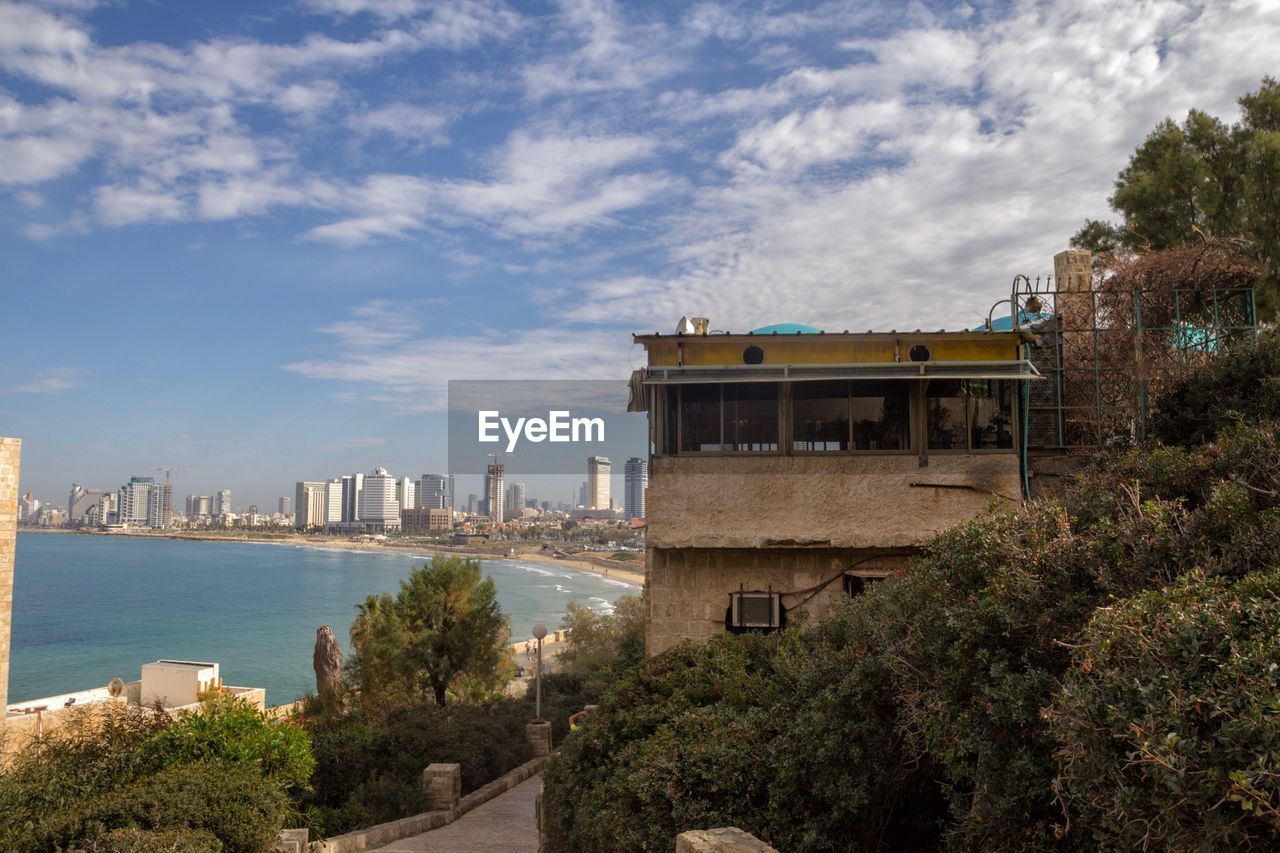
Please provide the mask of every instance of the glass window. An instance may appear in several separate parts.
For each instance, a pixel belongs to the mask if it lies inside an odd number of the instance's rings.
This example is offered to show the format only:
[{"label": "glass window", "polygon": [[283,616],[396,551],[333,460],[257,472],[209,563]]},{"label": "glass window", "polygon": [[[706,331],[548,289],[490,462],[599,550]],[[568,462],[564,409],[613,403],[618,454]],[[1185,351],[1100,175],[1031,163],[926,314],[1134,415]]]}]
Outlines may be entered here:
[{"label": "glass window", "polygon": [[792,416],[793,448],[798,451],[843,451],[849,449],[850,432],[849,425],[849,383],[845,381],[814,381],[810,382],[797,382],[792,385]]},{"label": "glass window", "polygon": [[966,399],[963,382],[956,380],[929,380],[925,394],[928,450],[967,450],[966,431]]},{"label": "glass window", "polygon": [[909,390],[907,381],[853,381],[852,386],[852,403],[853,445],[856,450],[877,451],[904,450],[909,448]]},{"label": "glass window", "polygon": [[757,382],[728,384],[723,386],[724,400],[724,450],[743,452],[776,452],[779,448],[778,386],[774,383]]},{"label": "glass window", "polygon": [[660,452],[664,454],[678,454],[679,394],[678,386],[661,386],[658,390],[658,399],[661,403],[664,417],[662,425],[663,435],[663,445]]},{"label": "glass window", "polygon": [[685,385],[679,387],[681,404],[680,413],[680,452],[717,451],[721,449],[720,429],[721,425],[721,385]]},{"label": "glass window", "polygon": [[969,418],[972,449],[1011,449],[1013,445],[1012,395],[1015,383],[1006,381],[985,380],[967,382],[969,401]]}]

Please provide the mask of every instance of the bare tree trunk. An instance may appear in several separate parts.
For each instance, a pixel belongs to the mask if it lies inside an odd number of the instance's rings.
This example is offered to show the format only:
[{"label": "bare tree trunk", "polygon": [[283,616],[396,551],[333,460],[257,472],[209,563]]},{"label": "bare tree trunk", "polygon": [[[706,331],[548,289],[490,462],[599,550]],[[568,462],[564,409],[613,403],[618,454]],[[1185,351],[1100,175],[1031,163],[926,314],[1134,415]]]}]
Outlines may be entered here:
[{"label": "bare tree trunk", "polygon": [[316,679],[318,698],[327,705],[337,701],[341,693],[343,662],[342,652],[329,626],[322,626],[317,631],[313,662]]}]

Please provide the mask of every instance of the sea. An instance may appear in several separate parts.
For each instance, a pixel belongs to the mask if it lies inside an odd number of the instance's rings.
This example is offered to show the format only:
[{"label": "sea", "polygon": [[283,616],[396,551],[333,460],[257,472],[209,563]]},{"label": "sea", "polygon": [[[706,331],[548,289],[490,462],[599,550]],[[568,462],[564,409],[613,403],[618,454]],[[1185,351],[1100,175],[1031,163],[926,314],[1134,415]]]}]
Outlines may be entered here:
[{"label": "sea", "polygon": [[[140,537],[19,533],[16,548],[9,695],[10,703],[102,686],[115,677],[136,681],[142,664],[161,659],[216,661],[226,685],[265,687],[268,705],[288,703],[314,688],[312,657],[317,627],[328,625],[348,653],[348,633],[358,605],[370,594],[394,593],[412,569],[430,559],[426,552],[353,550],[290,544],[176,540]],[[548,563],[513,560],[484,560],[481,569],[495,581],[499,603],[510,619],[513,641],[529,638],[536,623],[559,628],[570,600],[607,613],[619,596],[641,593],[633,584]]]}]

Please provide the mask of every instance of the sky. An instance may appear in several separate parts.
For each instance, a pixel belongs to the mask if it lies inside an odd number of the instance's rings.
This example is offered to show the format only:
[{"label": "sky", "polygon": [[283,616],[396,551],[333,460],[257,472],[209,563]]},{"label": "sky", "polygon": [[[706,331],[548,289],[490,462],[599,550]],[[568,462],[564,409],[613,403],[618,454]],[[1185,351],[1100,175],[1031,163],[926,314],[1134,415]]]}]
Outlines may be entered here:
[{"label": "sky", "polygon": [[644,360],[630,333],[673,330],[681,315],[711,317],[713,329],[740,331],[779,321],[837,330],[961,328],[978,324],[1017,273],[1044,274],[1085,217],[1104,217],[1115,174],[1158,120],[1198,107],[1232,121],[1237,97],[1280,70],[1280,0],[947,3],[843,2],[504,3],[499,0],[311,0],[196,3],[163,0],[0,2],[0,393],[0,433],[24,439],[22,488],[61,503],[72,481],[105,488],[170,467],[176,496],[232,488],[237,504],[271,505],[297,482],[382,466],[411,476],[445,467],[445,383],[450,379],[619,379]]}]

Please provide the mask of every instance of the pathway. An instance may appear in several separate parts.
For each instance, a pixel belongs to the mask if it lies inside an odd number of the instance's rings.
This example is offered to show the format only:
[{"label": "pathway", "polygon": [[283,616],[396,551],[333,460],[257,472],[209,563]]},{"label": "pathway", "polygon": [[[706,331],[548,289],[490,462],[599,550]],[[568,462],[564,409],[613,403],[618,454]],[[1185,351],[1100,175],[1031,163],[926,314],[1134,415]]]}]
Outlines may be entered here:
[{"label": "pathway", "polygon": [[390,853],[503,853],[537,853],[538,843],[535,810],[535,799],[541,787],[540,773],[469,812],[456,821],[441,828],[398,841],[377,849]]}]

